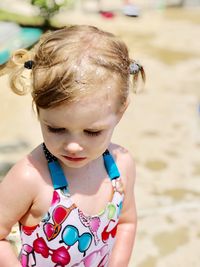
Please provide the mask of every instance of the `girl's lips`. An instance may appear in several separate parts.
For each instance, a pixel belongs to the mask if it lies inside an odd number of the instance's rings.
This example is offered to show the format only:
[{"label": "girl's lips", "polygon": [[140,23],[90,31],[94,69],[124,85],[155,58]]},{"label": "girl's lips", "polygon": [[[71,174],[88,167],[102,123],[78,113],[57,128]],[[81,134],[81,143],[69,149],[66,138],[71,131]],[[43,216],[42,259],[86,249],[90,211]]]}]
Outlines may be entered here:
[{"label": "girl's lips", "polygon": [[70,161],[76,161],[74,162],[81,161],[82,161],[86,159],[86,157],[75,157],[63,156],[64,158]]}]

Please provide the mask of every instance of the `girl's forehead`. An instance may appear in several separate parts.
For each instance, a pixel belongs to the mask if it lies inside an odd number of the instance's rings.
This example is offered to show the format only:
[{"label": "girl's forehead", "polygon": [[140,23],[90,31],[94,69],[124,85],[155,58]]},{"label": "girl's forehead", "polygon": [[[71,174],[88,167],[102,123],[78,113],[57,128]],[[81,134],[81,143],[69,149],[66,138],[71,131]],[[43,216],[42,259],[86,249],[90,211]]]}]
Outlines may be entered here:
[{"label": "girl's forehead", "polygon": [[111,116],[116,114],[116,96],[109,90],[106,92],[102,90],[89,95],[85,96],[78,100],[70,103],[64,102],[60,105],[53,108],[45,109],[41,109],[39,113],[40,115],[40,119],[44,120],[50,123],[58,122],[58,124],[62,124],[63,122],[72,123],[79,121],[83,121],[83,123],[92,123],[96,121],[104,121],[107,117],[111,115]]},{"label": "girl's forehead", "polygon": [[110,124],[110,123],[117,115],[115,108],[115,103],[111,97],[107,98],[106,96],[101,98],[96,95],[95,97],[89,96],[84,98],[79,101],[70,103],[64,103],[58,107],[47,109],[41,109],[40,114],[40,120],[49,125],[56,127],[66,127],[71,129],[82,128],[92,128],[105,127]]},{"label": "girl's forehead", "polygon": [[[67,107],[68,106],[72,107],[74,104],[78,103],[79,106],[84,106],[82,107],[89,106],[95,103],[96,107],[97,107],[101,105],[106,106],[112,106],[114,109],[116,106],[118,101],[117,100],[119,97],[120,86],[119,85],[114,78],[112,80],[111,78],[107,79],[105,77],[105,80],[101,80],[101,83],[99,80],[95,82],[95,78],[92,84],[89,83],[84,85],[78,90],[76,91],[76,95],[74,99],[70,102],[68,103],[67,101],[63,103],[63,106]],[[61,103],[61,107],[62,109],[62,105]]]},{"label": "girl's forehead", "polygon": [[110,86],[102,86],[105,88],[100,87],[99,89],[89,93],[85,95],[83,95],[70,103],[66,102],[57,107],[57,110],[62,109],[76,110],[78,108],[83,110],[92,109],[106,108],[110,108],[110,110],[115,110],[116,104],[116,100],[117,96],[116,91],[114,94],[114,89]]}]

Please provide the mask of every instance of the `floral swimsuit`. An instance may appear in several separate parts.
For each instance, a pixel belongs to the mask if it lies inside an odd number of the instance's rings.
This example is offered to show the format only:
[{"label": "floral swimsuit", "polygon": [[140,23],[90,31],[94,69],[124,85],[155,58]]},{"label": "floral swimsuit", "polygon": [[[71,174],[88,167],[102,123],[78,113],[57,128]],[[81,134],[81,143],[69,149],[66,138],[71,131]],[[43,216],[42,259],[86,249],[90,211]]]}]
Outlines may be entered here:
[{"label": "floral swimsuit", "polygon": [[63,267],[68,266],[73,267],[77,266],[84,267],[107,267],[109,256],[113,247],[120,213],[124,196],[123,191],[119,185],[121,185],[119,172],[115,163],[108,150],[103,153],[104,164],[113,186],[113,195],[112,199],[101,213],[93,216],[89,216],[79,209],[70,197],[67,180],[59,163],[55,157],[49,152],[43,143],[44,152],[47,159],[52,181],[54,188],[53,196],[51,205],[47,213],[39,224],[32,227],[20,225],[20,230],[22,243],[22,247],[20,255],[20,260],[23,267]]}]

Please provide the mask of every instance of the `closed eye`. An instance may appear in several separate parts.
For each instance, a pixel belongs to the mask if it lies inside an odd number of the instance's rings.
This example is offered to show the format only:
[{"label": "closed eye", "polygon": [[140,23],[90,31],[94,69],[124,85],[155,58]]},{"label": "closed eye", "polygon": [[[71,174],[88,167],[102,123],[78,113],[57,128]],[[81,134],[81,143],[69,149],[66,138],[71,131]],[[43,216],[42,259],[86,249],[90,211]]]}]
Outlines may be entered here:
[{"label": "closed eye", "polygon": [[65,132],[65,128],[56,128],[49,126],[47,126],[48,131],[52,133],[61,133]]},{"label": "closed eye", "polygon": [[103,132],[100,130],[96,131],[88,130],[84,130],[84,133],[89,136],[98,136]]}]

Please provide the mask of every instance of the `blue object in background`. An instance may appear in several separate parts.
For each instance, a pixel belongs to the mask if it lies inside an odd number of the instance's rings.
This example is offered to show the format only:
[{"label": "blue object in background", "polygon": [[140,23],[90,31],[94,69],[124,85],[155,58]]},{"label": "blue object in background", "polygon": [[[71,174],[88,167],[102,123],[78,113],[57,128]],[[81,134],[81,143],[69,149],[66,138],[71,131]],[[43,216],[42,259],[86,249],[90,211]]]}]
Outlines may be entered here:
[{"label": "blue object in background", "polygon": [[32,45],[38,41],[42,33],[42,30],[37,28],[33,28],[23,27],[25,28],[21,28],[21,33],[19,37],[21,41],[22,44],[21,45],[25,48],[32,46]]},{"label": "blue object in background", "polygon": [[0,52],[0,64],[2,64],[6,62],[9,58],[10,56],[10,52],[7,50],[3,50],[1,51]]},{"label": "blue object in background", "polygon": [[11,22],[0,22],[0,64],[3,64],[7,62],[9,58],[13,51],[14,51],[21,48],[26,48],[30,47],[38,41],[42,33],[43,33],[41,29],[37,28],[21,27],[15,23]]}]

